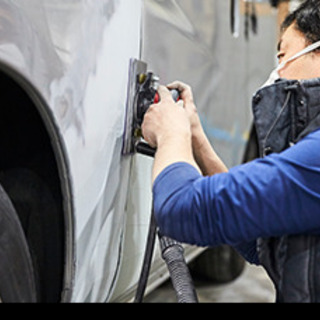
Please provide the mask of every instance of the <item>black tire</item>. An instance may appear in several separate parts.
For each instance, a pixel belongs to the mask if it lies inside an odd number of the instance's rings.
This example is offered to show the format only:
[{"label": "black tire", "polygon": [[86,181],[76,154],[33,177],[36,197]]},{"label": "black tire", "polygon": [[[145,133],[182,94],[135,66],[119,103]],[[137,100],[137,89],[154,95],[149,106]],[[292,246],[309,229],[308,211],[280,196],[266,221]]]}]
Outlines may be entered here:
[{"label": "black tire", "polygon": [[190,265],[190,269],[194,278],[205,281],[209,281],[213,283],[222,284],[231,282],[239,277],[243,271],[245,266],[245,260],[232,248],[228,246],[220,246],[222,247],[212,248],[208,249],[203,253],[194,261]]},{"label": "black tire", "polygon": [[13,303],[36,302],[36,289],[32,262],[27,242],[17,214],[8,196],[0,184],[0,296],[1,302],[8,303]]}]

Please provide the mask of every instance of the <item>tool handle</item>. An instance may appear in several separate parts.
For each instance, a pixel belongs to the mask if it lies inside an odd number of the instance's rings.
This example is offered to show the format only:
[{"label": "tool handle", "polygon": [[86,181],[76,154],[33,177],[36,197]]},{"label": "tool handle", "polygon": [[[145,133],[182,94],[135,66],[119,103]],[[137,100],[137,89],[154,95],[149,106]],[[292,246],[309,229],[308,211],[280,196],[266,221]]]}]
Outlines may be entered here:
[{"label": "tool handle", "polygon": [[136,144],[135,149],[136,147],[136,152],[138,153],[149,157],[154,158],[157,150],[154,148],[150,147],[147,143],[141,142],[140,142]]},{"label": "tool handle", "polygon": [[[171,90],[170,90],[172,97],[175,102],[178,102],[180,99],[180,92],[178,90],[174,89],[173,89]],[[160,97],[158,92],[157,92],[154,99],[154,103],[156,104],[160,102]]]}]

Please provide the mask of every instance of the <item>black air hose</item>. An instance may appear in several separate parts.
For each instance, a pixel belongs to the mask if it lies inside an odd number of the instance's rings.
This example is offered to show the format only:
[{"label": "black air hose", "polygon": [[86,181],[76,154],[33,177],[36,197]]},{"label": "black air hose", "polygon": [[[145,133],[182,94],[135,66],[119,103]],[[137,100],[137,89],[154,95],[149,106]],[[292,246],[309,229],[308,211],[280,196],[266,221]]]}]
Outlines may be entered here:
[{"label": "black air hose", "polygon": [[158,234],[162,253],[162,257],[166,263],[170,274],[172,284],[176,293],[177,297],[178,303],[198,303],[198,299],[188,267],[184,257],[184,250],[181,244],[167,237]]},{"label": "black air hose", "polygon": [[[186,262],[184,258],[184,250],[181,244],[167,237],[162,236],[158,231],[158,235],[163,259],[166,263],[170,276],[173,287],[176,293],[178,303],[197,303],[198,299],[196,293],[190,273]],[[134,302],[137,303],[142,303],[146,288],[150,271],[158,227],[157,226],[155,218],[154,211],[152,210],[146,249],[142,269]]]},{"label": "black air hose", "polygon": [[157,231],[157,226],[154,214],[154,212],[152,209],[152,213],[150,222],[148,235],[147,242],[143,264],[137,289],[136,294],[134,301],[134,303],[142,303],[145,293],[149,276],[150,272],[155,243]]}]

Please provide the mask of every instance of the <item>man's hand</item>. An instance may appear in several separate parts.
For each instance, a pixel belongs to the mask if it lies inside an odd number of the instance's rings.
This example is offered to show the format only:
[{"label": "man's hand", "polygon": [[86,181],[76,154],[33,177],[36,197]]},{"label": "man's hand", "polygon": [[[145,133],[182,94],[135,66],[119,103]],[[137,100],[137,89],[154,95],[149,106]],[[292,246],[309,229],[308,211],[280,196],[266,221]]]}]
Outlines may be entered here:
[{"label": "man's hand", "polygon": [[228,171],[227,167],[224,164],[215,152],[210,143],[203,129],[193,97],[193,94],[190,86],[182,82],[177,81],[168,85],[168,89],[175,89],[179,90],[181,98],[184,103],[184,107],[188,116],[190,123],[192,135],[192,146],[194,157],[197,163],[201,169],[203,175],[208,176]]},{"label": "man's hand", "polygon": [[180,96],[183,101],[184,105],[184,109],[185,109],[189,119],[191,128],[192,138],[192,143],[194,151],[195,151],[201,148],[206,140],[206,136],[203,130],[202,126],[197,109],[196,104],[195,106],[192,90],[190,86],[180,81],[176,81],[166,86],[170,89],[175,89],[180,92]]},{"label": "man's hand", "polygon": [[184,83],[179,81],[175,81],[167,86],[167,88],[172,89],[170,90],[175,89],[179,91],[180,92],[180,96],[184,103],[184,107],[186,111],[189,118],[190,123],[192,131],[195,130],[199,129],[200,126],[201,128],[201,123],[199,117],[197,109],[195,105],[192,90],[190,86]]},{"label": "man's hand", "polygon": [[168,89],[161,85],[158,90],[160,101],[158,104],[151,105],[148,111],[145,115],[142,127],[143,135],[144,138],[151,147],[157,147],[169,140],[180,138],[191,139],[191,131],[190,124],[186,110],[181,107],[181,103],[175,103]]},{"label": "man's hand", "polygon": [[145,115],[143,124],[142,125],[142,131],[144,139],[153,147],[157,147],[153,171],[153,183],[163,170],[174,163],[185,162],[190,164],[200,171],[193,157],[191,137],[191,131],[190,122],[186,111],[179,102],[177,103],[173,100],[169,91],[166,87],[160,86],[158,90],[160,101],[159,103],[151,106]]}]

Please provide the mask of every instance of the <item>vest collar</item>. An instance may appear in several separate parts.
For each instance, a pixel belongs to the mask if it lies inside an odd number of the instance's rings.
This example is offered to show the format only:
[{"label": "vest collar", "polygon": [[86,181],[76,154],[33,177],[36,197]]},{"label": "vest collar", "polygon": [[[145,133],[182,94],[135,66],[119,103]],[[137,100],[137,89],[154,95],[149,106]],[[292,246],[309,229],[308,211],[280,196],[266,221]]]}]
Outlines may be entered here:
[{"label": "vest collar", "polygon": [[253,98],[253,112],[259,144],[260,154],[262,157],[274,152],[279,153],[297,142],[312,131],[320,127],[320,78],[306,80],[289,80],[281,79],[272,85],[263,88],[257,91]]}]

